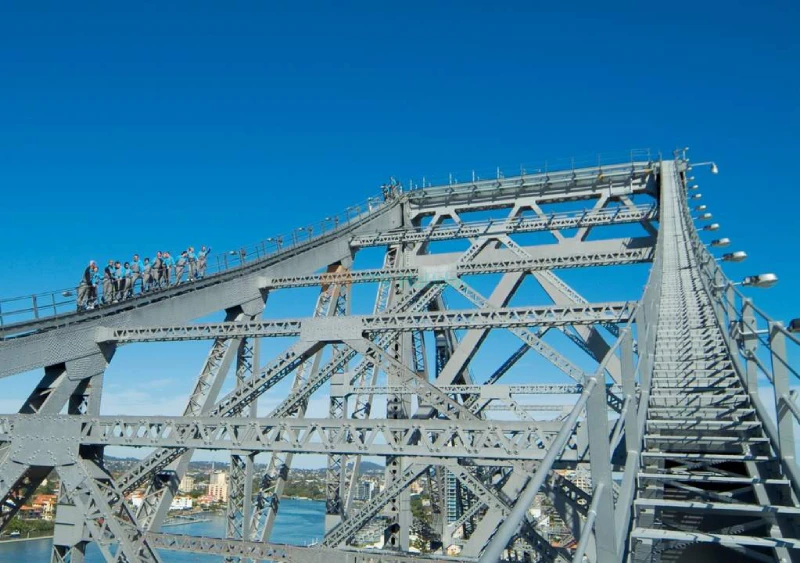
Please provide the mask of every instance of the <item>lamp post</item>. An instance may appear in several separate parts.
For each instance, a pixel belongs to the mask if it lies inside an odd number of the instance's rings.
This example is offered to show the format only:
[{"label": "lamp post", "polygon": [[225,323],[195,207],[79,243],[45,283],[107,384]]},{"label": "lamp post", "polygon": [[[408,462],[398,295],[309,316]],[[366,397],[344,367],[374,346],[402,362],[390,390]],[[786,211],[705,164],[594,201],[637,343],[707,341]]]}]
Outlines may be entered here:
[{"label": "lamp post", "polygon": [[736,286],[753,287],[765,289],[774,286],[778,281],[778,277],[773,273],[764,273],[745,277],[741,282],[729,282],[726,284],[713,286],[716,291],[720,291],[730,286]]},{"label": "lamp post", "polygon": [[743,286],[751,286],[765,289],[774,286],[778,281],[778,277],[772,273],[766,273],[757,275],[745,277],[740,284]]},{"label": "lamp post", "polygon": [[708,161],[707,162],[693,163],[687,167],[687,170],[690,170],[698,166],[710,166],[710,170],[712,174],[718,174],[719,170],[718,166],[714,162]]},{"label": "lamp post", "polygon": [[737,251],[725,254],[719,258],[717,258],[717,261],[732,262],[742,262],[747,258],[747,254],[743,251]]}]

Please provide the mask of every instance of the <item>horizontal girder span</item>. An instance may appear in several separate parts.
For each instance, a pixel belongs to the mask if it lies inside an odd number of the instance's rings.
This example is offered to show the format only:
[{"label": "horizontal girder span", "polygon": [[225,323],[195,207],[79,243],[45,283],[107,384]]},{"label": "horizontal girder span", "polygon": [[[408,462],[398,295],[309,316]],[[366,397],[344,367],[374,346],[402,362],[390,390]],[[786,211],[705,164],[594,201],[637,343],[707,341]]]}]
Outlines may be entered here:
[{"label": "horizontal girder span", "polygon": [[229,557],[239,557],[243,559],[263,560],[298,563],[372,563],[378,558],[381,563],[430,563],[445,562],[450,563],[468,561],[463,558],[459,558],[413,555],[404,555],[400,553],[373,549],[366,553],[353,549],[339,549],[327,547],[311,546],[306,547],[265,542],[252,541],[149,532],[145,535],[149,543],[154,548],[192,553],[218,555]]},{"label": "horizontal girder span", "polygon": [[[641,263],[652,260],[652,247],[624,248],[618,250],[587,252],[578,254],[536,258],[528,260],[513,259],[487,262],[477,260],[464,263],[454,261],[450,264],[443,264],[444,267],[451,266],[447,273],[457,277],[465,275],[501,273],[520,271],[533,271]],[[372,269],[350,271],[339,273],[328,273],[266,279],[263,286],[268,290],[336,284],[368,283],[393,280],[405,280],[412,283],[421,278],[428,278],[434,275],[430,270],[423,267],[414,268]]]},{"label": "horizontal girder span", "polygon": [[632,317],[637,306],[637,302],[611,302],[565,306],[518,307],[491,309],[417,312],[359,316],[295,319],[268,321],[210,323],[156,327],[106,328],[98,330],[98,342],[115,342],[119,343],[211,339],[215,338],[272,337],[301,336],[304,340],[343,341],[361,338],[365,334],[393,331],[406,331],[444,329],[482,329],[539,326],[553,327],[601,323],[625,323]]},{"label": "horizontal girder span", "polygon": [[412,212],[432,214],[443,206],[459,210],[481,210],[514,206],[514,201],[528,197],[551,202],[597,197],[603,193],[610,193],[617,196],[648,192],[655,194],[656,186],[653,172],[654,164],[648,160],[613,165],[562,170],[495,178],[441,186],[425,187],[408,192],[405,197]]},{"label": "horizontal girder span", "polygon": [[536,232],[631,223],[657,219],[657,208],[653,205],[638,205],[640,206],[607,208],[556,213],[542,217],[526,218],[521,215],[514,219],[505,219],[493,221],[429,227],[417,229],[408,229],[377,233],[366,233],[354,236],[349,243],[355,248],[406,243],[419,243],[435,241]]},{"label": "horizontal girder span", "polygon": [[[278,418],[154,417],[112,416],[90,417],[59,415],[49,416],[14,415],[0,417],[0,440],[12,442],[10,459],[22,463],[31,462],[31,451],[52,448],[56,466],[80,445],[207,449],[212,450],[240,450],[256,452],[290,452],[300,454],[327,454],[393,456],[422,456],[434,458],[476,458],[497,460],[540,460],[546,455],[546,443],[561,430],[561,422],[507,421],[493,421],[477,419],[420,421],[412,419],[381,420],[293,419]],[[51,436],[61,436],[62,448],[49,444]],[[26,430],[38,427],[38,438]],[[24,428],[21,434],[14,433],[18,427]],[[70,437],[64,438],[66,430],[71,430]],[[569,450],[562,459],[571,459]]]},{"label": "horizontal girder span", "polygon": [[[498,384],[484,385],[466,384],[464,385],[438,385],[438,389],[445,393],[456,395],[479,395],[485,398],[502,397],[518,394],[522,395],[531,394],[579,394],[583,392],[583,385],[579,384],[518,384],[504,385]],[[343,392],[347,395],[361,393],[388,394],[405,394],[412,393],[410,389],[400,386],[351,386],[343,385]],[[609,390],[619,390],[618,386],[609,386]]]}]

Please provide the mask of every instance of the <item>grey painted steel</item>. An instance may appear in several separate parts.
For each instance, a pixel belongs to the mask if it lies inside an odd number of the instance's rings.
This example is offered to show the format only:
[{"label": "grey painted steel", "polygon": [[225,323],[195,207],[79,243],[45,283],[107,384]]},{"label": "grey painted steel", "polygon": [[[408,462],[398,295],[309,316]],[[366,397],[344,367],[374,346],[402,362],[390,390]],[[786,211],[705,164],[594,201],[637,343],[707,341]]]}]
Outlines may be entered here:
[{"label": "grey painted steel", "polygon": [[413,230],[404,229],[393,232],[356,235],[350,242],[354,248],[404,243],[402,244],[502,235],[620,224],[656,219],[657,213],[655,206],[637,206],[632,209],[621,207],[616,209],[590,210],[575,212],[565,212],[542,218],[523,219],[513,222],[504,221],[499,223],[487,222],[470,223],[454,226],[443,226]]},{"label": "grey painted steel", "polygon": [[[536,421],[484,421],[466,418],[458,421],[431,420],[424,423],[412,419],[348,421],[300,418],[296,419],[192,417],[156,417],[114,416],[86,417],[63,415],[0,415],[0,440],[12,441],[12,459],[33,464],[39,461],[31,451],[40,451],[55,439],[76,449],[79,445],[115,445],[135,447],[189,448],[258,451],[279,451],[301,453],[326,453],[392,455],[412,455],[434,457],[482,457],[500,460],[521,459],[542,459],[546,450],[536,444],[554,434],[561,428],[560,422]],[[56,466],[70,463],[67,455],[52,459],[46,458]],[[36,427],[43,435],[31,434]],[[412,435],[416,436],[415,443],[408,443]]]},{"label": "grey painted steel", "polygon": [[334,342],[358,338],[365,334],[374,334],[390,331],[432,330],[441,328],[454,329],[515,328],[534,326],[552,327],[609,322],[628,322],[635,308],[636,302],[612,302],[608,303],[588,303],[579,305],[500,308],[483,308],[479,310],[455,310],[443,312],[395,313],[376,316],[362,316],[352,315],[346,318],[312,318],[274,321],[203,323],[176,326],[136,327],[118,329],[99,329],[97,337],[100,342],[112,341],[117,343],[193,340],[219,338],[270,337],[299,336],[306,341],[318,340]]},{"label": "grey painted steel", "polygon": [[386,550],[370,550],[366,552],[354,549],[350,550],[318,547],[314,546],[306,547],[253,541],[247,542],[226,539],[174,534],[148,533],[147,538],[152,546],[161,549],[190,553],[218,555],[233,557],[251,558],[257,560],[265,559],[278,562],[325,563],[374,563],[378,560],[382,563],[449,563],[466,561],[462,558],[426,556],[399,553]]},{"label": "grey painted steel", "polygon": [[[369,283],[396,280],[406,280],[412,283],[421,277],[437,279],[445,275],[460,277],[465,275],[500,273],[528,270],[532,271],[630,264],[652,260],[652,248],[648,246],[637,248],[630,248],[630,241],[623,241],[618,250],[604,250],[586,251],[569,255],[548,256],[537,258],[499,260],[490,262],[482,261],[459,262],[453,264],[452,268],[441,268],[440,273],[429,267],[371,269],[341,273],[314,274],[306,276],[292,276],[265,280],[266,289],[272,290],[333,284]],[[643,239],[645,244],[651,240]]]},{"label": "grey painted steel", "polygon": [[[798,473],[793,432],[800,413],[793,390],[799,339],[754,306],[724,275],[694,229],[685,191],[686,162],[629,162],[495,178],[408,191],[389,189],[384,198],[281,242],[247,251],[237,264],[201,280],[79,314],[65,314],[52,294],[54,317],[32,309],[33,318],[9,325],[7,303],[0,300],[0,377],[43,368],[45,373],[18,415],[0,416],[0,529],[4,526],[53,467],[63,476],[52,561],[82,562],[87,544],[95,542],[106,560],[158,560],[156,548],[222,555],[229,560],[336,561],[487,561],[512,560],[665,561],[679,557],[709,560],[798,560]],[[125,343],[215,339],[182,417],[98,416],[104,372],[117,346]],[[230,451],[233,460],[226,540],[156,533],[195,449]],[[319,546],[293,548],[268,541],[293,455],[322,454],[328,457],[326,534]],[[653,261],[641,301],[590,304],[553,270],[633,264]],[[412,523],[409,488],[416,482],[430,484],[434,536],[464,549],[458,557],[408,553]],[[322,289],[313,318],[257,320],[268,292],[315,285]],[[542,355],[575,383],[498,383],[525,353]],[[547,496],[567,527],[576,549],[552,546],[545,532],[526,513],[537,493]],[[523,344],[485,375],[471,364],[492,329],[511,331]],[[360,507],[353,498],[361,456],[382,456],[387,462],[385,489]],[[156,448],[118,480],[103,469],[102,450],[107,445]],[[359,531],[381,514],[389,517],[385,532],[393,551],[362,550],[350,544]],[[378,285],[372,315],[350,315],[347,297],[353,284]],[[555,304],[509,306],[528,274],[533,276]],[[293,337],[293,345],[261,367],[252,353],[260,337]],[[256,400],[292,375],[291,392],[264,418],[254,418]],[[359,247],[389,244],[382,269],[350,270]],[[324,388],[330,418],[305,419],[307,403]],[[462,513],[447,523],[444,473],[455,478],[454,499]],[[262,484],[251,491],[254,455],[272,452]],[[622,223],[644,235],[618,239],[588,236]],[[468,276],[501,275],[488,298],[475,290]],[[583,490],[556,469],[587,470],[592,478],[592,490]],[[217,396],[234,355],[238,355],[235,389],[221,398]],[[143,507],[135,515],[121,496],[147,486]],[[444,291],[456,291],[476,308],[448,310]],[[569,353],[546,342],[549,331],[562,333],[577,347]],[[520,399],[519,395],[569,395],[563,406]],[[554,244],[520,245],[524,233],[549,232]],[[468,250],[437,252],[440,241],[466,239]],[[226,322],[192,324],[192,320],[227,309]],[[386,400],[389,417],[373,419],[377,399]],[[758,389],[769,383],[775,404],[766,406]],[[498,217],[476,222],[461,218],[477,211]],[[576,201],[568,210],[549,212],[542,208]],[[547,411],[562,413],[550,421],[534,418]],[[619,486],[611,480],[612,470],[623,474]]]}]

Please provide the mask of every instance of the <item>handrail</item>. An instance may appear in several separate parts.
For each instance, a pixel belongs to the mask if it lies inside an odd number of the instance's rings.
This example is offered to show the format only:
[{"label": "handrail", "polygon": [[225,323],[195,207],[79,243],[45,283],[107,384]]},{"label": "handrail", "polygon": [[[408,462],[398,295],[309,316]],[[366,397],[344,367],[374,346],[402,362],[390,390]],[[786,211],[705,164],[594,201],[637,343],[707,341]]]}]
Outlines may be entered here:
[{"label": "handrail", "polygon": [[[701,239],[694,225],[688,204],[685,179],[678,174],[682,201],[681,209],[689,229],[690,247],[699,266],[702,281],[712,302],[714,312],[742,384],[749,395],[761,421],[766,435],[779,456],[785,475],[789,480],[795,493],[800,495],[800,469],[795,458],[794,430],[796,405],[790,389],[790,374],[800,380],[800,370],[792,366],[790,356],[800,361],[800,339],[760,309],[729,279]],[[774,403],[770,406],[760,399],[759,386],[763,383],[772,388]],[[787,345],[793,345],[791,352],[787,349]]]},{"label": "handrail", "polygon": [[419,181],[409,180],[407,186],[408,190],[413,192],[440,188],[444,190],[451,188],[457,189],[464,186],[470,186],[484,182],[511,177],[522,177],[540,175],[544,177],[561,172],[570,172],[578,170],[616,166],[623,166],[638,162],[652,162],[656,155],[648,148],[602,154],[597,154],[574,157],[523,163],[513,167],[509,166],[470,170],[438,176],[425,176]]}]

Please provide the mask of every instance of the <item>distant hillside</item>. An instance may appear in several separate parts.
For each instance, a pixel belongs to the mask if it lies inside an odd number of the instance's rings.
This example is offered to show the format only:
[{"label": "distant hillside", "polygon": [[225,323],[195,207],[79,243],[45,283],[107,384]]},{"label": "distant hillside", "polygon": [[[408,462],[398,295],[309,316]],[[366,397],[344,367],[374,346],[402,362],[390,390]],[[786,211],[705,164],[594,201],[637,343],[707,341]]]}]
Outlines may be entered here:
[{"label": "distant hillside", "polygon": [[385,470],[385,466],[377,464],[372,462],[366,461],[362,461],[360,465],[360,473],[371,473],[382,472]]}]

